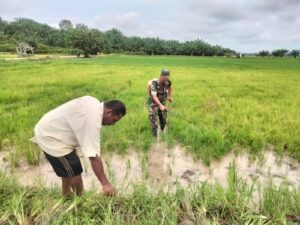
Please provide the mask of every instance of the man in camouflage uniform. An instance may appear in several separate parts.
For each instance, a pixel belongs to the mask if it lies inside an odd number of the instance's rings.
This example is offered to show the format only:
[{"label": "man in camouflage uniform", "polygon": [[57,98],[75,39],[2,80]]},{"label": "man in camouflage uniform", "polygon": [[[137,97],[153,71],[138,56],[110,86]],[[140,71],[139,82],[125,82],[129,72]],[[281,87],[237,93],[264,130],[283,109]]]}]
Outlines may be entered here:
[{"label": "man in camouflage uniform", "polygon": [[158,115],[160,123],[160,127],[163,132],[164,129],[166,124],[167,114],[166,100],[173,101],[172,96],[172,84],[170,78],[169,80],[170,74],[169,70],[165,69],[164,68],[161,72],[160,78],[158,79],[153,79],[148,82],[148,87],[149,97],[148,101],[149,117],[153,135],[155,138],[157,135],[157,130],[158,126],[157,121],[157,115]]}]

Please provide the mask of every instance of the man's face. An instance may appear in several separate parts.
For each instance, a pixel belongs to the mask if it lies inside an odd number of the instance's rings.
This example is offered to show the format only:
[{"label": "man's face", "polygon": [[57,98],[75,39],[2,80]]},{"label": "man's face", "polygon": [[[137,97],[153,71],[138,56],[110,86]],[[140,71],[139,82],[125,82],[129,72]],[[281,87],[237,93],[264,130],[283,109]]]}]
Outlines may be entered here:
[{"label": "man's face", "polygon": [[160,78],[160,80],[164,83],[170,78],[167,76],[161,75]]},{"label": "man's face", "polygon": [[109,110],[103,114],[102,125],[113,125],[122,118],[122,117],[121,113],[120,115],[116,115],[112,114],[112,112],[113,111]]}]

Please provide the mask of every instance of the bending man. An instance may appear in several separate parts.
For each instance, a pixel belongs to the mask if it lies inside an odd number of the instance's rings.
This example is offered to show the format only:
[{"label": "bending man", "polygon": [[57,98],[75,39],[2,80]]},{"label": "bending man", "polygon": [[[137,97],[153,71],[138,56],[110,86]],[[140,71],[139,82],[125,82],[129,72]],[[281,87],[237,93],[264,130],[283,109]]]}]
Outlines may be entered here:
[{"label": "bending man", "polygon": [[115,194],[115,190],[106,177],[104,170],[102,161],[100,157],[100,130],[103,125],[113,125],[123,117],[126,113],[126,107],[121,101],[113,100],[105,102],[101,102],[96,98],[90,96],[86,96],[74,99],[60,106],[45,114],[36,125],[34,130],[35,136],[33,140],[41,149],[52,166],[57,176],[62,177],[62,191],[63,195],[70,195],[74,192],[79,196],[84,190],[81,174],[83,171],[81,163],[79,158],[74,149],[80,147],[84,156],[90,159],[91,165],[94,172],[101,184],[105,194],[110,195]]}]

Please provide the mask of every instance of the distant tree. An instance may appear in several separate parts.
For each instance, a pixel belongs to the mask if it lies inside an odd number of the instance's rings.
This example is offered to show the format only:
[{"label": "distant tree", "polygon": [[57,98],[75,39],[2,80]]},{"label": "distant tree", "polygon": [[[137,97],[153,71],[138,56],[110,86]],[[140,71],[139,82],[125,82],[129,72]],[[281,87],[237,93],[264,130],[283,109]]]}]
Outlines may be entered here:
[{"label": "distant tree", "polygon": [[14,38],[19,39],[20,36],[22,38],[27,37],[36,36],[41,24],[38,23],[30,19],[22,18],[18,18],[14,21],[10,22],[5,28],[4,30],[7,35]]},{"label": "distant tree", "polygon": [[154,51],[155,45],[155,39],[153,38],[145,38],[143,39],[144,45],[143,43],[144,47],[144,52],[149,55],[154,55],[155,53],[155,49]]},{"label": "distant tree", "polygon": [[82,50],[85,56],[85,57],[89,57],[89,55],[94,55],[104,50],[106,44],[104,34],[100,31],[96,29],[88,29],[87,27],[79,26],[77,28],[73,29],[68,32],[67,40],[70,46],[77,48]]},{"label": "distant tree", "polygon": [[7,40],[7,36],[5,35],[3,31],[0,31],[0,41],[3,41]]},{"label": "distant tree", "polygon": [[[56,40],[53,39],[54,35],[52,34],[60,32],[46,24],[44,24],[38,23],[33,20],[25,18],[18,18],[13,21],[8,23],[5,23],[5,26],[3,30],[4,32],[5,37],[12,42],[25,42],[36,48],[37,47],[39,43],[47,45],[52,45],[56,44]],[[61,40],[60,36],[57,40]]]},{"label": "distant tree", "polygon": [[167,41],[166,42],[166,46],[168,46],[169,52],[166,52],[170,55],[179,55],[180,53],[180,42],[175,40],[169,40]]},{"label": "distant tree", "polygon": [[75,28],[78,29],[88,30],[88,26],[84,25],[86,24],[79,23],[75,25]]},{"label": "distant tree", "polygon": [[288,54],[291,56],[295,58],[300,55],[300,50],[293,50]]},{"label": "distant tree", "polygon": [[59,22],[59,26],[60,30],[64,30],[65,31],[69,30],[73,28],[73,25],[71,21],[66,19],[64,19]]},{"label": "distant tree", "polygon": [[270,54],[268,50],[263,50],[259,52],[258,51],[258,55],[263,57],[271,55]]},{"label": "distant tree", "polygon": [[125,50],[131,52],[143,52],[144,48],[143,47],[143,42],[142,38],[138,37],[126,37],[125,40]]},{"label": "distant tree", "polygon": [[44,44],[51,46],[62,47],[68,47],[66,43],[65,37],[65,33],[64,35],[63,32],[57,29],[52,29],[48,31],[46,36],[45,39]]},{"label": "distant tree", "polygon": [[7,22],[3,20],[2,19],[0,16],[0,31],[3,31],[5,27],[6,25],[7,27]]},{"label": "distant tree", "polygon": [[272,55],[276,57],[282,57],[289,51],[286,49],[280,49],[272,51]]},{"label": "distant tree", "polygon": [[233,51],[229,49],[225,49],[218,45],[212,47],[214,52],[214,55],[219,56],[223,56],[227,53],[228,54],[232,54],[230,53],[234,54],[234,51]]},{"label": "distant tree", "polygon": [[165,40],[157,38],[126,37],[119,29],[112,29],[103,33],[101,31],[94,29],[90,29],[84,24],[76,24],[74,27],[70,20],[61,20],[59,24],[60,29],[56,29],[45,24],[38,23],[33,20],[25,18],[18,18],[11,22],[4,21],[0,16],[0,41],[10,43],[13,45],[19,42],[25,42],[36,48],[39,44],[45,50],[52,49],[48,47],[57,47],[70,48],[75,47],[85,51],[86,56],[100,51],[105,53],[118,52],[129,52],[141,54],[168,55],[201,55],[206,56],[219,55],[217,56],[232,55],[235,53],[233,50],[219,46],[213,46],[200,39],[193,41],[181,42],[174,40]]},{"label": "distant tree", "polygon": [[125,49],[125,37],[121,31],[117,29],[114,28],[114,29],[109,30],[105,32],[106,37],[108,41],[110,50],[113,52],[123,52],[121,51]]},{"label": "distant tree", "polygon": [[164,49],[163,47],[164,41],[162,40],[158,37],[154,39],[154,54],[157,55],[163,55],[164,53]]},{"label": "distant tree", "polygon": [[5,34],[5,28],[7,25],[7,23],[3,20],[2,19],[0,16],[0,41],[2,41],[7,40],[7,36]]},{"label": "distant tree", "polygon": [[163,40],[158,38],[145,38],[143,39],[144,47],[144,52],[149,55],[158,55],[171,54],[170,49],[167,43],[168,42]]}]

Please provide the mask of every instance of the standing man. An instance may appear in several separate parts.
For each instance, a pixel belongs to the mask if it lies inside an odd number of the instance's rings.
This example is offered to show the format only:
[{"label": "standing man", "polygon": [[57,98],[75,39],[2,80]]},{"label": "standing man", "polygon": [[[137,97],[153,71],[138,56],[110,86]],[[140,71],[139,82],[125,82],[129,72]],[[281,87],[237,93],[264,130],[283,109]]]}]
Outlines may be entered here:
[{"label": "standing man", "polygon": [[160,123],[160,127],[163,132],[164,129],[166,124],[167,114],[166,100],[173,101],[172,94],[172,84],[170,78],[169,80],[170,74],[170,73],[168,69],[165,69],[161,70],[160,78],[151,80],[148,83],[148,89],[149,97],[148,102],[149,114],[149,118],[152,130],[153,137],[157,137],[157,130],[158,126],[157,121],[157,115],[158,115]]},{"label": "standing man", "polygon": [[75,147],[80,147],[84,156],[90,159],[92,169],[102,185],[103,190],[106,195],[112,195],[116,192],[114,188],[107,179],[104,170],[102,161],[100,157],[100,130],[103,125],[113,125],[123,117],[126,113],[126,107],[121,101],[113,100],[105,102],[101,102],[96,98],[90,96],[86,96],[74,99],[52,110],[44,115],[34,128],[35,136],[33,140],[41,149],[52,166],[57,176],[62,177],[62,194],[66,196],[70,195],[74,192],[79,196],[84,190],[81,174],[83,171],[81,163],[79,158],[75,151]]}]

